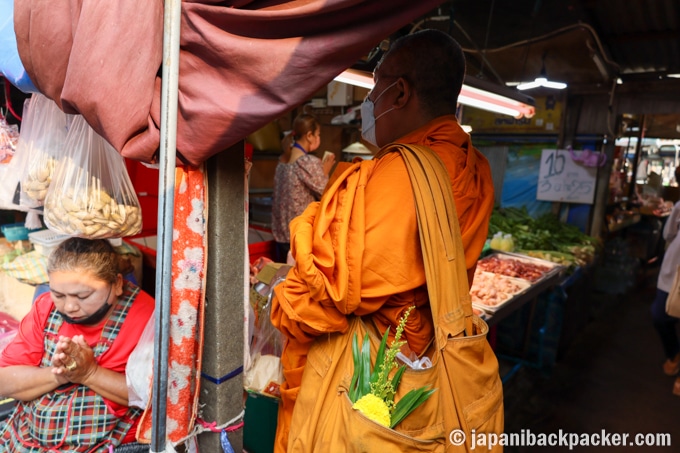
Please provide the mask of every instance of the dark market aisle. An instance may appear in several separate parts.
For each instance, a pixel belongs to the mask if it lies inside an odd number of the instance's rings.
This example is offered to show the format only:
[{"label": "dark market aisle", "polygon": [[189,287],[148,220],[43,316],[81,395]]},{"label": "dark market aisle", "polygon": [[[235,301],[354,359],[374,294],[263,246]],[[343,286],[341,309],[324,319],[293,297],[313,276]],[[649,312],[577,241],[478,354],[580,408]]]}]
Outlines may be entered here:
[{"label": "dark market aisle", "polygon": [[[672,447],[576,447],[574,451],[639,452],[680,452],[680,397],[671,394],[674,378],[664,375],[661,367],[665,358],[652,324],[649,309],[655,290],[658,267],[646,271],[636,286],[623,294],[613,295],[590,291],[587,296],[591,319],[573,339],[549,371],[543,372],[531,367],[523,367],[504,384],[505,397],[506,434],[528,429],[533,433],[556,433],[560,430],[572,433],[596,433],[605,430],[610,433],[629,433],[631,437],[638,433],[671,433]],[[543,447],[506,447],[505,452],[569,451],[569,448]],[[508,370],[509,364],[501,360],[501,373]]]}]

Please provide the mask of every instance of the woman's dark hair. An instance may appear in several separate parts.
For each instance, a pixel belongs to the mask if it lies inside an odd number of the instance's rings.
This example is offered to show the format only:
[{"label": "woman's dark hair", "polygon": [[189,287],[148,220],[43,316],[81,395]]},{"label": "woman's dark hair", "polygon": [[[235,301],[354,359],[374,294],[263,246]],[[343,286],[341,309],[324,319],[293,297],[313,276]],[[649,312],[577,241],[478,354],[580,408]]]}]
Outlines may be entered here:
[{"label": "woman's dark hair", "polygon": [[119,275],[130,271],[130,262],[126,259],[121,259],[109,241],[104,239],[88,239],[73,237],[64,241],[51,253],[48,259],[47,270],[48,274],[61,271],[74,272],[86,270],[92,272],[97,278],[110,283],[114,283]]},{"label": "woman's dark hair", "polygon": [[315,116],[311,114],[304,113],[297,116],[293,122],[292,131],[292,137],[294,140],[298,140],[309,132],[313,133],[320,128],[320,124],[318,120]]}]

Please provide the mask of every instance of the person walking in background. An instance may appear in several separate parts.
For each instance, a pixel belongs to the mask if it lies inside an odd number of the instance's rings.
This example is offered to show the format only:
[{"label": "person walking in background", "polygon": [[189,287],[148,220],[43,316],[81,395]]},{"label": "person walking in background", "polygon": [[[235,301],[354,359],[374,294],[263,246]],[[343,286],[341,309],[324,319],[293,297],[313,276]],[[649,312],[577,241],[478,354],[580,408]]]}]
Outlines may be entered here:
[{"label": "person walking in background", "polygon": [[280,159],[275,171],[272,207],[272,231],[276,244],[276,253],[274,258],[276,262],[286,262],[287,255],[290,248],[290,237],[289,224],[291,220],[301,214],[310,203],[320,199],[322,193],[328,182],[328,176],[335,162],[335,155],[328,155],[323,161],[313,154],[319,147],[321,140],[321,127],[316,117],[310,114],[301,114],[295,118],[291,134],[282,141],[284,149],[284,158]]},{"label": "person walking in background", "polygon": [[[666,359],[663,365],[663,370],[666,375],[675,376],[680,372],[680,343],[676,329],[678,318],[670,316],[666,313],[666,301],[680,262],[680,240],[677,235],[680,228],[680,200],[674,206],[664,226],[663,235],[667,245],[657,280],[657,292],[651,307],[651,311],[653,324],[660,338]],[[674,381],[673,394],[680,396],[680,376]],[[676,180],[680,180],[680,167],[676,167],[675,172]]]}]

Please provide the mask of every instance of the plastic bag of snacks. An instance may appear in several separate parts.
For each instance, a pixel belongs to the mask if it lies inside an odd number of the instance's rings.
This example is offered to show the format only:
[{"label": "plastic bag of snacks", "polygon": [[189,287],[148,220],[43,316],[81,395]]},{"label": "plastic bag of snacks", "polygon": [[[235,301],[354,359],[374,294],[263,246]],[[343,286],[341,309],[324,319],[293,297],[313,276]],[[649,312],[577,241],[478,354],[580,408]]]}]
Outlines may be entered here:
[{"label": "plastic bag of snacks", "polygon": [[134,235],[141,231],[142,222],[140,205],[127,171],[123,157],[102,137],[95,132],[82,116],[77,115],[70,126],[65,146],[65,155],[57,166],[53,180],[45,200],[45,224],[52,230],[65,234],[92,239],[103,238],[117,238]]},{"label": "plastic bag of snacks", "polygon": [[16,149],[19,136],[18,127],[15,125],[10,125],[2,115],[0,115],[0,164],[12,157]]},{"label": "plastic bag of snacks", "polygon": [[21,205],[28,207],[37,207],[42,205],[53,176],[56,163],[63,153],[69,123],[73,115],[68,115],[61,111],[55,102],[41,94],[37,93],[32,95],[29,105],[30,115],[22,124],[20,137],[18,145],[18,151],[25,153],[28,159],[27,165],[21,179]]},{"label": "plastic bag of snacks", "polygon": [[0,165],[0,205],[5,209],[27,211],[28,207],[20,206],[21,196],[21,180],[26,171],[29,161],[28,151],[29,151],[26,141],[30,135],[30,124],[32,121],[31,98],[24,100],[22,130],[17,141],[16,148],[13,156],[9,161]]}]

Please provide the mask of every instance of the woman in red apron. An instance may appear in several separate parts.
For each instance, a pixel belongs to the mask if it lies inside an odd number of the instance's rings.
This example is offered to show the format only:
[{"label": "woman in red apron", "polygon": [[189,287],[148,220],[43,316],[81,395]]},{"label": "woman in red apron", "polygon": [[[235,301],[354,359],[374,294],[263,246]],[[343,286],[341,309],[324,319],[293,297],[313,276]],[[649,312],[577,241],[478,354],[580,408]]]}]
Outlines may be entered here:
[{"label": "woman in red apron", "polygon": [[154,310],[153,298],[123,279],[118,256],[108,241],[71,238],[62,243],[51,255],[48,262],[50,291],[37,298],[31,310],[22,321],[17,335],[0,356],[0,395],[11,397],[18,402],[12,414],[0,426],[0,453],[57,452],[106,452],[111,447],[134,443],[138,419],[142,410],[129,406],[125,370],[128,359]]}]

